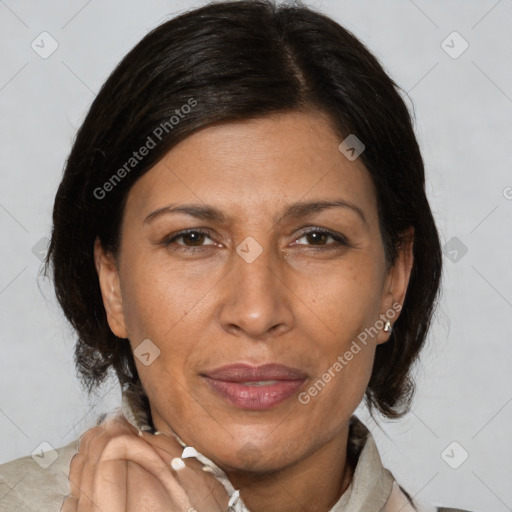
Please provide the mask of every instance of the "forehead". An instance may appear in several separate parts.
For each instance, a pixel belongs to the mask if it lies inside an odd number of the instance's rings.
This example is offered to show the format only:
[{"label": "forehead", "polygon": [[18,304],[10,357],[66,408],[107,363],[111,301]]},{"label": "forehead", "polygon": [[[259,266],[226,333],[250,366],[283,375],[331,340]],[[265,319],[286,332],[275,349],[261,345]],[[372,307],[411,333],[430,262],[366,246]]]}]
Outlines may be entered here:
[{"label": "forehead", "polygon": [[360,158],[350,162],[338,149],[341,139],[324,116],[318,114],[293,112],[268,115],[260,118],[213,125],[199,130],[182,141],[134,184],[129,194],[126,213],[139,218],[171,203],[188,202],[209,204],[238,218],[277,212],[284,205],[301,201],[343,199],[358,206],[372,223],[376,218],[376,198],[372,181]]}]

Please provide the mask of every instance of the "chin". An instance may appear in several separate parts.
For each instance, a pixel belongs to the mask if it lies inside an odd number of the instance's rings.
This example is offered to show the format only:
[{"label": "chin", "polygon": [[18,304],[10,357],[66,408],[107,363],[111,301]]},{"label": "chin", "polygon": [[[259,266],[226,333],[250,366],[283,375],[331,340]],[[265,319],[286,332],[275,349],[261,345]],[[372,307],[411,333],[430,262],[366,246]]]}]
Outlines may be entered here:
[{"label": "chin", "polygon": [[[267,474],[277,472],[286,467],[293,464],[296,460],[297,451],[293,450],[281,453],[271,449],[257,446],[250,442],[229,448],[226,452],[222,449],[216,451],[210,455],[204,454],[209,458],[227,473],[263,473]],[[296,454],[293,459],[289,458],[291,453]]]},{"label": "chin", "polygon": [[280,464],[275,461],[268,461],[261,458],[257,460],[253,460],[250,458],[230,457],[229,460],[224,460],[215,463],[228,474],[264,474],[266,475],[279,472],[286,464]]}]

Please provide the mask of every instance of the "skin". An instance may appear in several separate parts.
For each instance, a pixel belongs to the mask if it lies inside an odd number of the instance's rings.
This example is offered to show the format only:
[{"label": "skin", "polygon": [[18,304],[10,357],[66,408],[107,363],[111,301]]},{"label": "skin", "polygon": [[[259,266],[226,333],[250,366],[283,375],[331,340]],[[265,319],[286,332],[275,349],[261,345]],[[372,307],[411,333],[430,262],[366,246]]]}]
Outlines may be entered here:
[{"label": "skin", "polygon": [[[225,470],[248,507],[254,511],[328,511],[350,484],[353,472],[346,458],[349,419],[363,398],[370,377],[376,346],[390,338],[382,329],[306,406],[300,403],[295,395],[269,410],[251,411],[235,407],[213,392],[200,374],[227,364],[245,362],[255,365],[276,362],[301,369],[309,375],[300,391],[306,390],[344,354],[362,331],[371,326],[395,304],[403,304],[412,265],[412,228],[393,267],[387,267],[378,221],[376,196],[373,183],[360,158],[350,162],[338,149],[341,140],[325,116],[315,112],[287,112],[255,119],[206,127],[182,141],[134,184],[129,193],[122,223],[120,251],[117,260],[96,242],[95,257],[104,302],[111,331],[135,348],[147,338],[160,349],[160,354],[148,367],[135,358],[140,378],[150,400],[153,423],[164,434],[175,433]],[[196,218],[184,213],[164,213],[145,223],[146,216],[168,204],[209,204],[225,213],[225,221]],[[358,207],[365,218],[349,207],[328,208],[298,217],[283,217],[283,212],[291,203],[341,199]],[[235,250],[248,237],[255,239],[263,252],[250,264]],[[316,227],[346,236],[349,245],[338,244],[328,235],[305,235],[304,230]],[[209,234],[180,237],[166,247],[165,238],[188,228],[208,230]]]},{"label": "skin", "polygon": [[194,507],[199,512],[221,512],[226,510],[228,503],[228,496],[223,486],[210,475],[201,470],[201,464],[195,459],[186,459],[186,466],[177,472],[172,469],[171,463],[174,457],[180,457],[182,450],[175,439],[162,435],[158,436],[145,433],[139,438],[136,429],[121,415],[115,415],[81,435],[78,453],[73,456],[70,466],[69,480],[71,492],[62,503],[61,512],[193,512]]}]

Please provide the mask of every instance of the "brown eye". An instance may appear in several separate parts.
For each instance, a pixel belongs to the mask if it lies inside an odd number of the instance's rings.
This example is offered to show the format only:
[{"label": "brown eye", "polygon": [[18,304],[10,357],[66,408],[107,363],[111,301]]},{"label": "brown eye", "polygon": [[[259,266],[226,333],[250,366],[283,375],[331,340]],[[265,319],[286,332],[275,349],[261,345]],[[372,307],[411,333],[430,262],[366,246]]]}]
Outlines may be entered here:
[{"label": "brown eye", "polygon": [[315,232],[311,232],[305,235],[305,236],[308,241],[313,244],[316,244],[325,245],[326,240],[328,240],[331,235],[327,233]]},{"label": "brown eye", "polygon": [[[199,249],[205,246],[211,245],[215,245],[215,242],[204,244],[205,239],[211,239],[208,232],[202,230],[196,229],[192,229],[184,231],[172,235],[166,238],[163,242],[163,246],[169,246],[175,243],[184,249],[188,248],[195,249]],[[184,243],[176,242],[181,239]]]},{"label": "brown eye", "polygon": [[[195,232],[191,232],[180,236],[180,237],[177,238],[181,238],[184,242],[189,241],[192,243],[190,245],[197,246],[201,246],[203,241],[206,236],[204,233]],[[188,243],[183,244],[185,245],[189,245]]]},{"label": "brown eye", "polygon": [[[309,245],[320,247],[326,246],[328,248],[335,246],[348,245],[348,242],[344,236],[340,234],[324,230],[318,229],[313,229],[303,233],[296,241],[303,239],[306,239]],[[334,240],[334,243],[329,243],[329,239]],[[303,245],[302,243],[297,245]]]}]

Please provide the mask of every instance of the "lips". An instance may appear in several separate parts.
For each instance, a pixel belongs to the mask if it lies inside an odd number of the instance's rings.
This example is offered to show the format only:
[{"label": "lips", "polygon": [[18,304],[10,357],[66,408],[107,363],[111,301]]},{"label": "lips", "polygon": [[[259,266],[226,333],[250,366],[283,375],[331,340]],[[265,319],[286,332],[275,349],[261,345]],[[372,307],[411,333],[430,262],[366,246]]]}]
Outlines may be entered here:
[{"label": "lips", "polygon": [[202,374],[211,389],[219,396],[237,408],[249,410],[263,410],[272,408],[292,397],[303,385],[308,376],[302,370],[274,363],[256,367],[246,364],[228,365]]},{"label": "lips", "polygon": [[228,365],[203,373],[207,377],[228,382],[249,382],[268,381],[303,380],[308,377],[306,373],[298,369],[275,363],[267,364],[256,367],[243,363],[241,364]]}]

